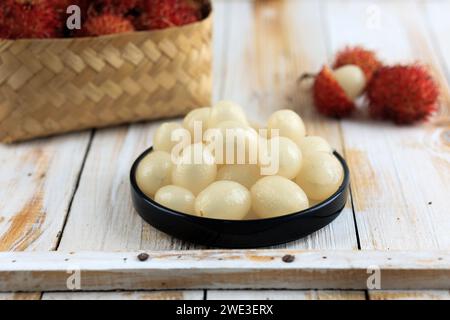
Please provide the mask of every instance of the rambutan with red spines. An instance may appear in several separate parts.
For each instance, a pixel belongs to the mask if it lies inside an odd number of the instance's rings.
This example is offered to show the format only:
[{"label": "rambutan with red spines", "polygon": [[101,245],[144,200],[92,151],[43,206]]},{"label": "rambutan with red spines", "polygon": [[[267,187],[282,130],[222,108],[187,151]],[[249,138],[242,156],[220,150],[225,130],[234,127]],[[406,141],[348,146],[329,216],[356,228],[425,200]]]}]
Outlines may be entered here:
[{"label": "rambutan with red spines", "polygon": [[426,67],[418,64],[412,65],[399,65],[384,67],[380,68],[374,75],[368,86],[368,92],[369,108],[371,116],[375,118],[389,119],[398,124],[411,124],[415,122],[427,120],[438,108],[439,89]]},{"label": "rambutan with red spines", "polygon": [[382,66],[381,62],[374,51],[368,50],[360,46],[350,47],[347,46],[336,54],[335,60],[333,64],[333,69],[335,69],[345,65],[356,65],[362,69],[365,75],[368,83],[370,81],[374,73]]},{"label": "rambutan with red spines", "polygon": [[91,7],[94,15],[104,14],[106,13],[126,16],[134,10],[138,9],[143,10],[144,6],[145,0],[97,0],[92,2]]},{"label": "rambutan with red spines", "polygon": [[11,38],[11,27],[13,27],[8,24],[9,20],[8,17],[9,5],[11,2],[11,0],[5,0],[5,2],[0,3],[0,39],[7,39]]},{"label": "rambutan with red spines", "polygon": [[2,7],[3,13],[3,17],[0,22],[0,30],[4,30],[1,35],[11,39],[30,38],[52,38],[62,36],[63,21],[59,18],[58,14],[48,0],[12,0],[14,1],[5,0]]},{"label": "rambutan with red spines", "polygon": [[116,15],[108,13],[95,16],[90,16],[86,22],[83,27],[83,35],[90,36],[98,36],[105,35],[122,33],[135,31],[133,24],[127,19],[121,16]]},{"label": "rambutan with red spines", "polygon": [[199,6],[195,5],[194,2],[186,0],[148,0],[145,7],[145,12],[142,18],[142,26],[147,29],[151,30],[156,29],[161,29],[189,24],[201,20],[201,11]]},{"label": "rambutan with red spines", "polygon": [[355,108],[355,104],[347,95],[335,78],[332,71],[328,66],[324,66],[320,72],[315,78],[313,89],[313,95],[316,108],[322,114],[327,116],[340,118],[347,116],[352,113]]},{"label": "rambutan with red spines", "polygon": [[145,11],[145,5],[148,0],[95,0],[88,6],[87,15],[89,17],[102,15],[107,14],[111,14],[117,16],[123,17],[131,21],[136,31],[137,30],[141,30],[141,18]]},{"label": "rambutan with red spines", "polygon": [[71,6],[72,5],[77,5],[80,9],[82,17],[82,19],[85,18],[89,7],[92,1],[88,0],[47,0],[48,2],[52,4],[56,11],[64,16],[67,14],[67,8]]}]

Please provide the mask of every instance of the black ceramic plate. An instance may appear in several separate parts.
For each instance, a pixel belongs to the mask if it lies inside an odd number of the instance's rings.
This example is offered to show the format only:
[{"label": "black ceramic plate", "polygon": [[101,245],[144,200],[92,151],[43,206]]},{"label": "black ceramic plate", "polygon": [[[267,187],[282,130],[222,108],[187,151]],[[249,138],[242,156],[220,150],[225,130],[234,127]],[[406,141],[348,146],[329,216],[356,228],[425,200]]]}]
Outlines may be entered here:
[{"label": "black ceramic plate", "polygon": [[189,215],[172,210],[157,203],[148,197],[138,188],[135,177],[136,170],[139,163],[153,148],[149,148],[133,164],[130,174],[132,200],[135,208],[143,219],[156,228],[174,237],[195,243],[211,247],[236,248],[250,248],[270,246],[289,242],[306,236],[322,228],[332,222],[340,213],[344,207],[348,196],[349,180],[349,169],[344,159],[337,152],[333,152],[344,168],[344,178],[342,184],[336,193],[326,200],[312,207],[302,211],[279,217],[265,219],[240,221],[212,219]]}]

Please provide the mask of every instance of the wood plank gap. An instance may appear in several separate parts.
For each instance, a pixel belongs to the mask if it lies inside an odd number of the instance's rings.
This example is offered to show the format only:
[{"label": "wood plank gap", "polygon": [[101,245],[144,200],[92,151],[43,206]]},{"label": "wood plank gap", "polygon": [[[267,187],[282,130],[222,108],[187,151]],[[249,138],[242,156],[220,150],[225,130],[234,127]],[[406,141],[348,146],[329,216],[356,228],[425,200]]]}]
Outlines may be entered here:
[{"label": "wood plank gap", "polygon": [[[325,45],[325,49],[329,56],[333,54],[331,47],[331,36],[329,32],[330,25],[327,21],[327,7],[322,0],[319,4],[320,12],[320,21],[324,33]],[[353,219],[355,230],[358,250],[361,250],[361,244],[356,215],[353,197],[352,191],[352,187],[350,184],[349,193],[350,201]],[[342,126],[342,122],[343,121],[339,120],[338,128],[340,143],[341,141],[342,150],[344,159],[347,159],[346,145],[343,131]]]},{"label": "wood plank gap", "polygon": [[[61,230],[54,250],[58,250],[59,247],[62,239],[67,222],[68,221],[72,206],[74,200],[79,187],[79,186],[84,169],[87,158],[89,153],[91,149],[92,142],[96,132],[96,129],[92,129],[94,130],[91,130],[89,138],[85,152],[80,168],[76,181],[75,187],[74,188],[73,193],[69,202],[66,215],[65,216]],[[41,295],[41,300],[42,298],[42,293]]]},{"label": "wood plank gap", "polygon": [[351,206],[353,215],[355,230],[356,234],[357,244],[358,250],[361,250],[361,245],[359,232],[356,218],[355,209],[354,203],[352,195],[352,186],[350,183],[349,189]]}]

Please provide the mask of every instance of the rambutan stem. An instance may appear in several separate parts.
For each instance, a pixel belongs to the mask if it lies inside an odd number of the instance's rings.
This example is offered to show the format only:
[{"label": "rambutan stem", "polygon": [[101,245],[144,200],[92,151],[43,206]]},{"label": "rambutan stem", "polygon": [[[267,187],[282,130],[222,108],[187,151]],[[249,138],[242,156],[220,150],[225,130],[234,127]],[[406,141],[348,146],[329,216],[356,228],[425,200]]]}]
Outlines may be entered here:
[{"label": "rambutan stem", "polygon": [[299,83],[303,81],[309,79],[314,78],[318,75],[314,73],[303,73],[297,80],[298,84]]}]

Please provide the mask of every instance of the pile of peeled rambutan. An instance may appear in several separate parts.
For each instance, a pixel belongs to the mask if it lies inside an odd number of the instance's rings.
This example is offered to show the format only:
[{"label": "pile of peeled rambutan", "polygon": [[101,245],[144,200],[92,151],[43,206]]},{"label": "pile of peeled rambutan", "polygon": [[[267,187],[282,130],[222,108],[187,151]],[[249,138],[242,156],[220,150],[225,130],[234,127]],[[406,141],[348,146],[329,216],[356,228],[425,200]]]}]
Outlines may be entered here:
[{"label": "pile of peeled rambutan", "polygon": [[[189,24],[201,20],[203,16],[203,1],[199,0],[0,0],[0,38],[7,39],[80,37],[96,36],[136,31],[161,29]],[[67,10],[72,5],[78,6],[77,10],[80,14],[81,28],[69,29],[66,22],[75,11]]]},{"label": "pile of peeled rambutan", "polygon": [[[313,95],[316,108],[321,114],[332,117],[341,118],[347,117],[357,109],[357,101],[362,101],[362,105],[368,105],[369,115],[373,118],[390,120],[398,124],[409,124],[427,120],[438,108],[438,100],[439,92],[438,87],[427,67],[419,63],[411,64],[385,65],[381,62],[373,51],[358,47],[347,47],[337,53],[334,63],[330,67],[325,65],[318,74],[314,76]],[[307,78],[312,76],[307,74],[301,78]]]}]

